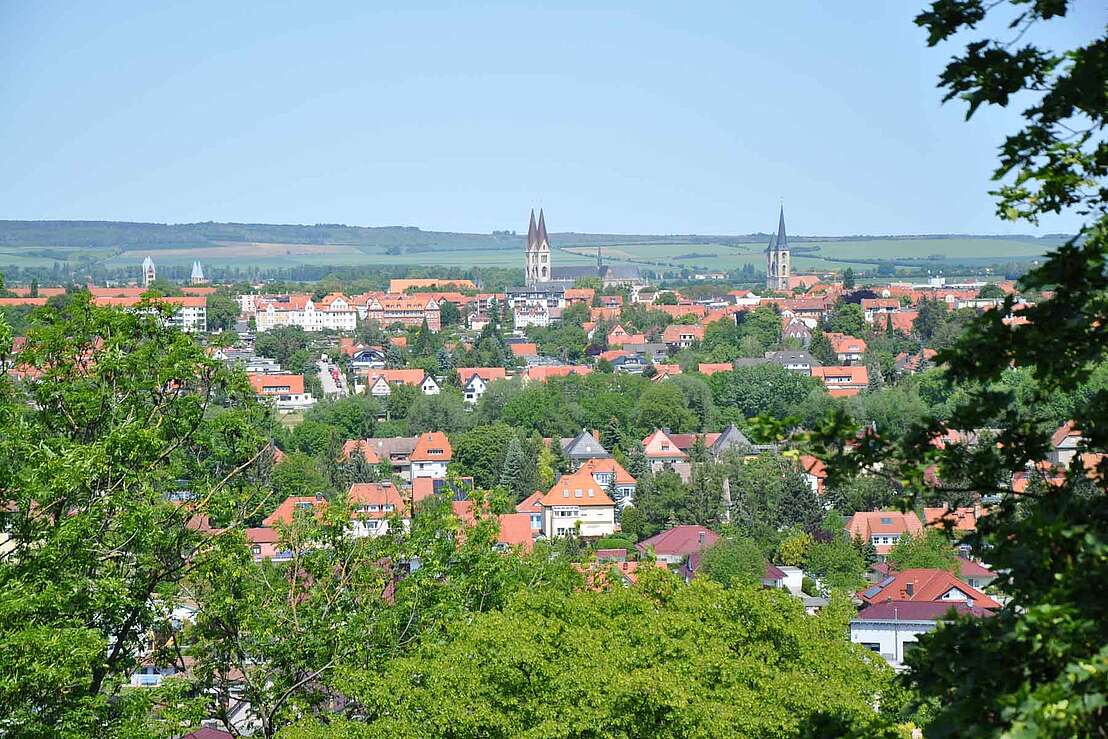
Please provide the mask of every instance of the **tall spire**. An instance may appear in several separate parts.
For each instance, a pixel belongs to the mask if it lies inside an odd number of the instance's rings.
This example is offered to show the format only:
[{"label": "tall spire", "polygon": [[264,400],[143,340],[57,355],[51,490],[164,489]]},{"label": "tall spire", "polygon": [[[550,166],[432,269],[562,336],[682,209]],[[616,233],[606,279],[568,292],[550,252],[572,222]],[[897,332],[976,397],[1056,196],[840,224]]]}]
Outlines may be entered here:
[{"label": "tall spire", "polygon": [[528,245],[534,244],[537,231],[535,216],[533,208],[530,213],[528,236]]},{"label": "tall spire", "polygon": [[538,223],[538,230],[537,235],[540,243],[544,241],[549,241],[546,228],[543,210],[540,206],[540,211]]},{"label": "tall spire", "polygon": [[788,250],[788,246],[785,223],[782,204],[780,211],[778,232],[774,246],[775,250],[781,251]]}]

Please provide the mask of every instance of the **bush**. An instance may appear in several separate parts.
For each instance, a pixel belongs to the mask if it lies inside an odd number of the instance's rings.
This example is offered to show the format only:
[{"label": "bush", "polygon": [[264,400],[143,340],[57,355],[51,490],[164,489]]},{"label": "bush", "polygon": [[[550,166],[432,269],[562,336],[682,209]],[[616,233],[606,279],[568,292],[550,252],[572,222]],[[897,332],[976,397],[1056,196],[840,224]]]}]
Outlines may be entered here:
[{"label": "bush", "polygon": [[819,595],[819,589],[815,580],[805,575],[802,580],[802,585],[801,589],[804,594],[811,596],[815,596]]}]

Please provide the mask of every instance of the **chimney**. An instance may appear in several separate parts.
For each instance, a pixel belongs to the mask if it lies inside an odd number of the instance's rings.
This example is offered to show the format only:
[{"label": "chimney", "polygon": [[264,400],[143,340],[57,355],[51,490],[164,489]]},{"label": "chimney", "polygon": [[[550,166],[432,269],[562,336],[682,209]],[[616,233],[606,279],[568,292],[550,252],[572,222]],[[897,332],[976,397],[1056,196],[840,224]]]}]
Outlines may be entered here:
[{"label": "chimney", "polygon": [[906,584],[906,594],[908,597],[912,597],[914,593],[914,582],[910,582]]},{"label": "chimney", "polygon": [[704,531],[700,531],[699,534],[699,544],[702,545],[705,543],[706,534]]}]

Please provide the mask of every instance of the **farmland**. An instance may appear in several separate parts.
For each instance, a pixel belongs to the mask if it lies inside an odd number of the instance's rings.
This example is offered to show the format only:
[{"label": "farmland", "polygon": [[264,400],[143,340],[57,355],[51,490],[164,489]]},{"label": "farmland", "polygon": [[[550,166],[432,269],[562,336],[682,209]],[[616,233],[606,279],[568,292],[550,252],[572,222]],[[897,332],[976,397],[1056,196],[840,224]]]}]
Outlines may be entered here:
[{"label": "farmland", "polygon": [[[0,221],[0,268],[128,268],[150,255],[159,266],[187,266],[198,260],[208,267],[277,269],[301,265],[324,266],[405,266],[494,267],[515,266],[521,258],[523,236],[510,232],[475,234],[425,231],[408,227],[365,228],[333,225],[297,226],[254,224],[189,224],[175,225],[102,222],[54,222]],[[795,271],[840,269],[877,260],[893,261],[902,266],[978,266],[1031,260],[1060,244],[1063,238],[937,236],[830,238],[796,236],[791,239]],[[593,264],[598,246],[607,263],[635,263],[646,269],[734,270],[748,264],[760,269],[768,235],[638,235],[556,233],[550,236],[558,265]]]}]

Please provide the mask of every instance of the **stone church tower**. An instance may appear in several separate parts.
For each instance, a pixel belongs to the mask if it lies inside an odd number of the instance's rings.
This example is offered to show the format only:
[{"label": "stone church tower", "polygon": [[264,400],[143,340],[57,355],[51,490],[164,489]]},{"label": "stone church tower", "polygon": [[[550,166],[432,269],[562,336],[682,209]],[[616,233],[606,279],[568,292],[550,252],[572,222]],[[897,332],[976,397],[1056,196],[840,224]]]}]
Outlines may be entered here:
[{"label": "stone church tower", "polygon": [[529,285],[551,281],[552,268],[549,242],[543,212],[541,208],[537,225],[533,211],[531,211],[525,255],[525,282]]},{"label": "stone church tower", "polygon": [[155,281],[156,277],[156,271],[155,266],[151,258],[147,255],[142,264],[142,275],[143,287],[149,287],[151,283]]},{"label": "stone church tower", "polygon": [[776,237],[772,237],[766,250],[766,288],[769,290],[787,292],[791,270],[791,258],[786,233],[785,224],[782,205],[779,220],[779,228]]}]

